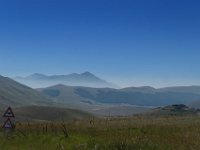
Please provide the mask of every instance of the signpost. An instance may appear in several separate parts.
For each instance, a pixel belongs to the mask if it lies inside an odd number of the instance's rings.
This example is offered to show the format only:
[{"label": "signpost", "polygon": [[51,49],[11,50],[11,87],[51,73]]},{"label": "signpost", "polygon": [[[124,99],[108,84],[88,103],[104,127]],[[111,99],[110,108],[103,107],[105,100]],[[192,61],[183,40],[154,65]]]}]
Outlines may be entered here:
[{"label": "signpost", "polygon": [[14,125],[14,124],[11,119],[12,117],[12,119],[16,117],[15,116],[11,108],[12,107],[8,107],[3,116],[5,119],[4,123],[2,127],[3,128],[5,129],[5,135],[10,135],[8,134],[12,133],[12,128],[13,130],[15,126]]}]

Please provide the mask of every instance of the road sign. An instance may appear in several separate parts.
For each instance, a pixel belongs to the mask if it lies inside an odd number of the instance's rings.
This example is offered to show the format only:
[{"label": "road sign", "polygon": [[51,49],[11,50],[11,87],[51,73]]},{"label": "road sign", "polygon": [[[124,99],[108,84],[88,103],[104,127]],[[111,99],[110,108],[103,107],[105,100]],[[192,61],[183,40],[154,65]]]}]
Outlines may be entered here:
[{"label": "road sign", "polygon": [[10,118],[14,118],[15,116],[11,108],[12,107],[8,107],[3,116],[4,117]]},{"label": "road sign", "polygon": [[7,129],[11,129],[14,128],[14,127],[10,119],[8,118],[5,122],[3,126],[3,128]]}]

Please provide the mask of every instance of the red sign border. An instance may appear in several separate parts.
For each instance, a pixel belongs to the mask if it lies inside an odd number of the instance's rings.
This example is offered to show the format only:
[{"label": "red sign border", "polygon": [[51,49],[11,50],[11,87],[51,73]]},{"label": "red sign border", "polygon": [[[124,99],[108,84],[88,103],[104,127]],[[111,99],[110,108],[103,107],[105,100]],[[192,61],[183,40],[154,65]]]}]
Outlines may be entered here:
[{"label": "red sign border", "polygon": [[[15,118],[15,116],[11,108],[12,107],[8,107],[3,116],[5,118]],[[12,116],[6,116],[6,114],[9,110],[12,114]]]},{"label": "red sign border", "polygon": [[[5,120],[3,127],[2,125],[2,128],[7,129],[13,129],[14,127],[10,119],[11,118],[7,118],[6,122]],[[11,128],[9,128],[5,127],[5,126],[7,122],[10,122],[11,126]]]}]

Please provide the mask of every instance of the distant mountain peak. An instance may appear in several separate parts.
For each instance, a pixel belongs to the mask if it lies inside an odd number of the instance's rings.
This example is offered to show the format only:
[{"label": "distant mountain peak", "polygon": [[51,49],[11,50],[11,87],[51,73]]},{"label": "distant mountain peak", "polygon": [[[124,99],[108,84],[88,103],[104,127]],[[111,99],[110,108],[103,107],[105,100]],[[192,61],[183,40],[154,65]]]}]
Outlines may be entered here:
[{"label": "distant mountain peak", "polygon": [[102,82],[106,82],[106,81],[98,77],[90,72],[86,71],[88,72],[86,72],[79,74],[81,77],[91,79]]},{"label": "distant mountain peak", "polygon": [[90,72],[86,71],[86,72],[81,73],[81,75],[92,76],[96,76]]}]

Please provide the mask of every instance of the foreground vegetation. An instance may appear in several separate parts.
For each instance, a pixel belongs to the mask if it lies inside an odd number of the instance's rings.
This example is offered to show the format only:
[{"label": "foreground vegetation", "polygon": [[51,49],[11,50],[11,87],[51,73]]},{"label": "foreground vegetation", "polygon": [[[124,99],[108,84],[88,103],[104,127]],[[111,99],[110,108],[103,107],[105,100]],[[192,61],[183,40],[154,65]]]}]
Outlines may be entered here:
[{"label": "foreground vegetation", "polygon": [[131,118],[120,118],[98,119],[93,119],[81,121],[75,120],[71,122],[65,123],[17,123],[13,133],[6,133],[2,128],[0,132],[0,150],[66,150],[70,149],[79,150],[116,150],[187,150],[196,150],[200,149],[200,116],[184,116],[180,117],[174,116],[166,117],[152,117],[136,116]]}]

